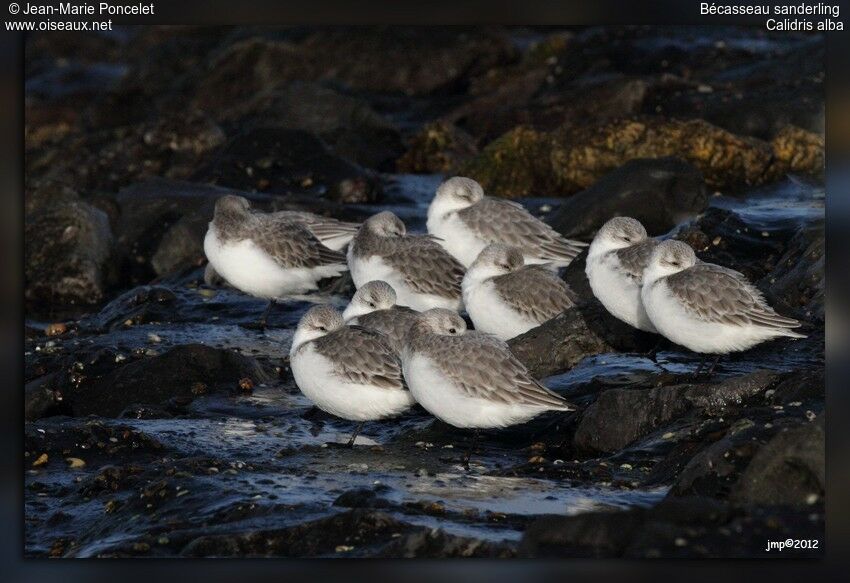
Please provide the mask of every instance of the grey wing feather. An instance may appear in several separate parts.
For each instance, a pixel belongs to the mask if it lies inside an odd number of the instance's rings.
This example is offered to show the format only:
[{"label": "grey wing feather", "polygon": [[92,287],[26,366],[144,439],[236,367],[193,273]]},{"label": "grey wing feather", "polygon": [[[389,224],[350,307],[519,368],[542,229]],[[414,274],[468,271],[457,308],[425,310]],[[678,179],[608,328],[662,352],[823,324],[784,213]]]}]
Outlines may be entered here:
[{"label": "grey wing feather", "polygon": [[316,267],[324,265],[345,264],[346,259],[344,254],[330,249],[321,243],[306,227],[299,223],[276,220],[273,216],[271,220],[262,220],[258,222],[255,242],[279,264],[284,267]]},{"label": "grey wing feather", "polygon": [[377,311],[357,317],[357,323],[366,328],[380,332],[387,336],[391,346],[395,351],[400,353],[403,348],[405,337],[418,316],[417,312],[405,306],[396,306],[389,309]]},{"label": "grey wing feather", "polygon": [[444,373],[469,396],[509,404],[519,404],[559,410],[575,410],[574,406],[555,393],[545,387],[532,377],[526,368],[512,354],[505,343],[491,336],[473,331],[457,337],[441,337],[438,342],[433,343],[429,350]]},{"label": "grey wing feather", "polygon": [[395,242],[393,251],[384,258],[401,273],[408,285],[417,293],[430,294],[448,298],[458,298],[461,294],[461,285],[465,270],[461,264],[429,236],[409,235]]},{"label": "grey wing feather", "polygon": [[801,323],[794,319],[779,315],[768,305],[761,292],[746,280],[745,276],[736,271],[712,264],[698,263],[697,265],[666,278],[668,287],[675,298],[679,300],[687,310],[703,321],[742,325],[751,324],[774,328],[797,328]]},{"label": "grey wing feather", "polygon": [[516,246],[545,260],[558,261],[570,261],[582,251],[587,244],[565,238],[547,224],[533,216],[522,206],[514,202],[486,197],[475,204],[456,213],[459,218],[482,239],[488,242],[501,242]]},{"label": "grey wing feather", "polygon": [[528,265],[521,268],[511,273],[497,277],[493,279],[496,290],[505,302],[525,317],[542,324],[560,314],[567,309],[574,306],[577,301],[577,297],[565,282],[543,266]]},{"label": "grey wing feather", "polygon": [[358,326],[347,326],[314,341],[318,352],[332,361],[335,367],[335,373],[347,382],[365,384],[392,390],[407,390],[402,374],[401,364],[398,356],[390,347],[386,338],[378,332]]},{"label": "grey wing feather", "polygon": [[310,230],[318,239],[322,240],[335,239],[345,237],[353,238],[360,226],[360,224],[341,221],[333,218],[316,215],[308,212],[294,211],[279,211],[271,214],[274,219],[281,222],[300,222]]},{"label": "grey wing feather", "polygon": [[642,283],[643,273],[645,268],[648,264],[653,251],[660,242],[654,239],[648,239],[631,246],[613,251],[623,271],[640,284]]}]

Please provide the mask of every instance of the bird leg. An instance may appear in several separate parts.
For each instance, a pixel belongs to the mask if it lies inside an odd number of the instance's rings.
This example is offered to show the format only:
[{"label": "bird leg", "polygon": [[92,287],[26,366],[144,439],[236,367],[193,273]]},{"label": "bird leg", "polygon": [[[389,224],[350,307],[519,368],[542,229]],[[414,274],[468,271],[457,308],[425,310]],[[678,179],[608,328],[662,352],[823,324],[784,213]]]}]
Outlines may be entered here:
[{"label": "bird leg", "polygon": [[702,355],[698,366],[695,372],[693,373],[693,377],[695,378],[699,377],[706,362],[706,355]]},{"label": "bird leg", "polygon": [[347,444],[347,447],[353,448],[356,438],[360,432],[365,422],[361,422],[357,424],[357,425],[350,439]]},{"label": "bird leg", "polygon": [[658,368],[665,373],[669,371],[660,363],[658,361],[657,357],[659,352],[663,345],[663,340],[659,339],[653,347],[644,355]]},{"label": "bird leg", "polygon": [[260,330],[266,329],[267,321],[268,317],[272,309],[275,304],[275,300],[271,299],[262,314],[257,324]]},{"label": "bird leg", "polygon": [[469,472],[469,462],[472,454],[476,445],[479,434],[479,429],[474,429],[469,449],[462,463],[465,470]]},{"label": "bird leg", "polygon": [[707,376],[711,376],[714,372],[721,358],[721,355],[717,355],[713,361],[708,371],[707,372]]}]

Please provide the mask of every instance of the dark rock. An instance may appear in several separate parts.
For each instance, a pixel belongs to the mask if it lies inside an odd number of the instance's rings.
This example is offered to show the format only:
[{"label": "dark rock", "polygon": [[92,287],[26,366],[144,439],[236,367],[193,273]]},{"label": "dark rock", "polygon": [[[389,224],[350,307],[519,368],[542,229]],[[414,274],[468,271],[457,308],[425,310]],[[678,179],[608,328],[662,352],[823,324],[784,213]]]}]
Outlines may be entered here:
[{"label": "dark rock", "polygon": [[734,377],[718,383],[710,383],[695,385],[688,388],[684,396],[688,403],[705,414],[711,416],[724,414],[730,407],[739,406],[756,396],[764,393],[777,384],[783,376],[778,373],[766,370],[761,370],[738,377]]},{"label": "dark rock", "polygon": [[127,406],[135,403],[158,404],[177,398],[192,400],[196,396],[192,389],[194,383],[203,383],[210,390],[235,390],[240,380],[247,377],[258,383],[264,382],[270,378],[254,359],[229,351],[212,348],[202,345],[193,344],[175,347],[161,355],[130,362],[101,377],[87,380],[66,396],[75,415],[80,416],[92,414],[111,417],[118,416]]},{"label": "dark rock", "polygon": [[410,146],[406,153],[397,162],[398,172],[417,173],[448,173],[465,161],[477,153],[477,147],[472,137],[464,131],[447,122],[434,122],[425,126],[412,138]]},{"label": "dark rock", "polygon": [[505,543],[500,543],[449,534],[439,529],[431,529],[425,528],[394,539],[377,553],[374,557],[393,558],[464,558],[468,557],[481,558],[511,558],[515,556],[515,550],[512,545]]},{"label": "dark rock", "polygon": [[825,398],[825,372],[823,368],[798,371],[788,376],[777,385],[768,400],[772,404],[780,404],[785,405],[792,402],[802,402],[814,400],[821,400]]},{"label": "dark rock", "polygon": [[62,400],[61,392],[56,391],[59,375],[55,372],[38,378],[29,382],[25,386],[25,420],[30,421],[44,417],[63,413],[68,408]]},{"label": "dark rock", "polygon": [[99,331],[121,329],[127,321],[135,325],[170,321],[180,303],[177,295],[171,289],[161,286],[144,286],[126,292],[109,303],[99,312],[82,320],[81,325],[83,329]]},{"label": "dark rock", "polygon": [[740,271],[752,281],[757,282],[773,269],[783,252],[785,246],[784,241],[790,234],[783,231],[766,232],[769,236],[763,236],[763,231],[747,223],[737,214],[728,210],[711,207],[694,222],[677,231],[676,238],[689,244],[703,261],[714,263]]},{"label": "dark rock", "polygon": [[360,488],[347,491],[337,497],[332,505],[349,508],[386,508],[390,506],[388,500],[380,499],[374,489],[366,488]]},{"label": "dark rock", "polygon": [[353,164],[332,154],[314,134],[305,131],[270,128],[260,128],[243,132],[228,143],[227,147],[195,174],[195,179],[238,190],[282,193],[323,191],[329,199],[349,203],[374,202],[382,190],[376,176]]},{"label": "dark rock", "polygon": [[25,231],[25,297],[30,301],[56,304],[95,304],[103,299],[108,282],[108,263],[112,250],[112,235],[107,215],[101,211],[80,200],[64,199],[35,211],[27,217]]},{"label": "dark rock", "polygon": [[529,369],[534,376],[539,378],[570,369],[587,356],[610,352],[645,352],[650,350],[655,342],[653,335],[640,332],[610,315],[600,303],[594,299],[572,308],[555,318],[509,341],[510,349]]},{"label": "dark rock", "polygon": [[[334,80],[355,90],[395,93],[410,95],[430,93],[460,84],[467,78],[514,57],[516,53],[508,38],[499,31],[478,28],[472,29],[417,27],[334,27],[317,30],[302,39],[272,40],[256,37],[234,43],[219,54],[209,65],[208,71],[198,88],[198,104],[206,107],[246,100],[263,91],[283,86],[294,80]],[[240,78],[240,83],[233,83],[233,78]]]},{"label": "dark rock", "polygon": [[703,211],[707,205],[708,197],[705,184],[699,171],[689,164],[677,158],[632,160],[602,178],[591,187],[566,199],[550,222],[552,226],[567,237],[589,240],[594,236],[597,229],[613,216],[630,216],[640,221],[651,236],[664,234],[679,224]]},{"label": "dark rock", "polygon": [[368,550],[390,539],[392,534],[402,534],[416,527],[398,521],[386,514],[373,511],[353,510],[335,515],[277,530],[257,531],[246,534],[203,535],[193,540],[182,550],[181,555],[193,557],[210,556],[268,556],[287,557],[346,556],[340,547],[351,546],[354,556],[368,555]]},{"label": "dark rock", "polygon": [[641,527],[644,519],[644,511],[639,508],[626,512],[587,512],[571,517],[554,516],[541,518],[531,524],[525,531],[517,555],[526,558],[532,557],[537,558],[569,557],[596,558],[620,556]]},{"label": "dark rock", "polygon": [[772,300],[803,315],[805,319],[823,321],[825,316],[825,275],[824,264],[825,238],[823,221],[817,221],[801,228],[788,244],[785,252],[771,273],[767,275],[762,283],[767,289],[767,295]]},{"label": "dark rock", "polygon": [[363,99],[343,94],[325,85],[307,82],[295,82],[277,89],[260,93],[247,101],[223,104],[227,108],[215,115],[218,120],[238,127],[242,129],[268,127],[306,131],[314,133],[327,143],[334,152],[357,164],[370,168],[392,170],[395,159],[403,153],[404,149],[399,130],[390,122],[378,113]]},{"label": "dark rock", "polygon": [[586,452],[616,452],[663,424],[683,414],[690,407],[683,397],[687,389],[683,385],[642,390],[624,389],[614,389],[605,391],[583,413],[574,437],[574,442],[577,449]]},{"label": "dark rock", "polygon": [[[766,549],[766,540],[784,540],[790,537],[822,539],[824,530],[822,515],[796,509],[784,509],[780,512],[758,508],[742,509],[702,496],[691,496],[678,499],[666,499],[649,509],[635,508],[625,511],[602,512],[594,511],[571,516],[545,517],[533,522],[525,532],[517,554],[524,558],[611,557],[645,558],[660,557],[737,557],[772,556]],[[823,550],[807,551],[805,556],[820,556]],[[771,532],[770,539],[765,539],[765,532]]]},{"label": "dark rock", "polygon": [[143,432],[123,424],[105,424],[100,421],[67,421],[59,425],[51,425],[41,421],[25,424],[25,450],[29,455],[30,464],[42,453],[48,453],[49,463],[66,464],[65,457],[77,457],[82,459],[88,464],[93,465],[104,458],[112,460],[128,457],[150,458],[162,454],[164,447],[158,440]]},{"label": "dark rock", "polygon": [[758,371],[747,375],[709,384],[664,386],[645,389],[613,389],[604,391],[582,414],[574,436],[574,443],[577,449],[584,452],[599,452],[612,453],[618,451],[670,421],[682,416],[692,409],[709,416],[722,414],[759,394],[763,393],[778,382],[780,375],[769,371]]},{"label": "dark rock", "polygon": [[775,436],[757,452],[733,488],[730,499],[741,504],[781,505],[805,507],[823,499],[826,487],[825,472],[825,436],[824,415],[813,422],[795,428],[782,431]]}]

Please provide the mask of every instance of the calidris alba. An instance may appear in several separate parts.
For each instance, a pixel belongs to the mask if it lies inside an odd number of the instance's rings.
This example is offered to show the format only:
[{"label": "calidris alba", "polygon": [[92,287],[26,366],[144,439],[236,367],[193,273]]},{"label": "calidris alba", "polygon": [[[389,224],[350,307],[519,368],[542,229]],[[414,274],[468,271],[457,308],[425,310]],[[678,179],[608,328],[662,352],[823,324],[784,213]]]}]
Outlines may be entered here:
[{"label": "calidris alba", "polygon": [[[273,301],[284,296],[315,290],[320,279],[337,276],[346,270],[345,255],[325,246],[303,225],[272,214],[252,212],[248,201],[243,197],[228,195],[217,200],[213,220],[210,224],[204,240],[204,251],[215,272],[234,287],[253,296]],[[270,303],[260,323],[263,323],[272,303]]]},{"label": "calidris alba", "polygon": [[779,315],[768,305],[761,292],[740,273],[717,265],[699,261],[691,247],[681,241],[669,240],[660,243],[655,249],[644,272],[641,296],[647,314],[658,331],[668,339],[697,353],[718,355],[711,371],[721,355],[746,350],[764,341],[779,337],[802,338],[806,336],[790,330],[801,325],[797,320]]},{"label": "calidris alba", "polygon": [[[402,359],[404,376],[413,396],[423,407],[440,420],[459,428],[501,428],[525,422],[546,411],[574,411],[574,406],[539,383],[511,353],[505,343],[490,335],[475,331],[467,332],[464,320],[456,313],[443,309],[433,309],[419,314],[406,338]],[[469,453],[463,465],[468,468]]]},{"label": "calidris alba", "polygon": [[407,234],[404,223],[391,212],[385,211],[370,217],[362,226],[349,245],[347,258],[354,285],[359,288],[370,281],[379,280],[389,283],[396,292],[398,304],[420,311],[436,307],[459,310],[461,306],[461,283],[465,269],[429,235]]},{"label": "calidris alba", "polygon": [[655,327],[647,315],[641,299],[641,291],[644,270],[653,251],[660,243],[656,240],[648,237],[646,230],[639,221],[628,217],[615,217],[606,222],[597,233],[588,251],[585,271],[594,295],[613,316],[634,327],[649,332],[656,332]]},{"label": "calidris alba", "polygon": [[342,314],[346,323],[357,325],[383,333],[389,341],[391,346],[398,353],[402,351],[404,338],[416,317],[418,312],[406,307],[396,305],[396,293],[390,285],[383,281],[370,281],[358,289]]},{"label": "calidris alba", "polygon": [[576,297],[565,282],[554,273],[540,265],[525,265],[522,251],[515,247],[495,243],[486,246],[466,272],[462,284],[464,306],[477,330],[494,335],[500,339],[507,340],[536,327],[575,305]]},{"label": "calidris alba", "polygon": [[359,423],[347,445],[352,446],[363,422],[397,415],[413,405],[414,399],[404,385],[399,356],[390,348],[383,334],[356,326],[346,326],[341,314],[330,305],[317,305],[307,311],[300,321],[295,333],[290,351],[290,366],[299,389],[320,409],[336,416]]},{"label": "calidris alba", "polygon": [[515,246],[522,250],[526,263],[533,264],[547,263],[555,267],[567,266],[586,244],[565,238],[515,202],[485,196],[482,187],[473,179],[462,177],[454,177],[441,184],[428,209],[427,220],[428,232],[441,239],[440,244],[466,267],[470,265],[487,244],[499,242]]}]

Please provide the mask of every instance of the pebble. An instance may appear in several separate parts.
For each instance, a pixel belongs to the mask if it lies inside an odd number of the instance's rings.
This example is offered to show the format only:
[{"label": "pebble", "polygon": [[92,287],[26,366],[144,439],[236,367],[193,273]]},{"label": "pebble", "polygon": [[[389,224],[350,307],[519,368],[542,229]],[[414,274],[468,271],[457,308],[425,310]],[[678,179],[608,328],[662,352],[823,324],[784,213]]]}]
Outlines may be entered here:
[{"label": "pebble", "polygon": [[48,459],[48,454],[44,453],[43,453],[33,462],[32,466],[35,467],[39,467],[47,463],[49,458]]},{"label": "pebble", "polygon": [[86,462],[80,458],[72,457],[67,457],[66,461],[71,469],[77,469],[82,468],[86,466]]}]

